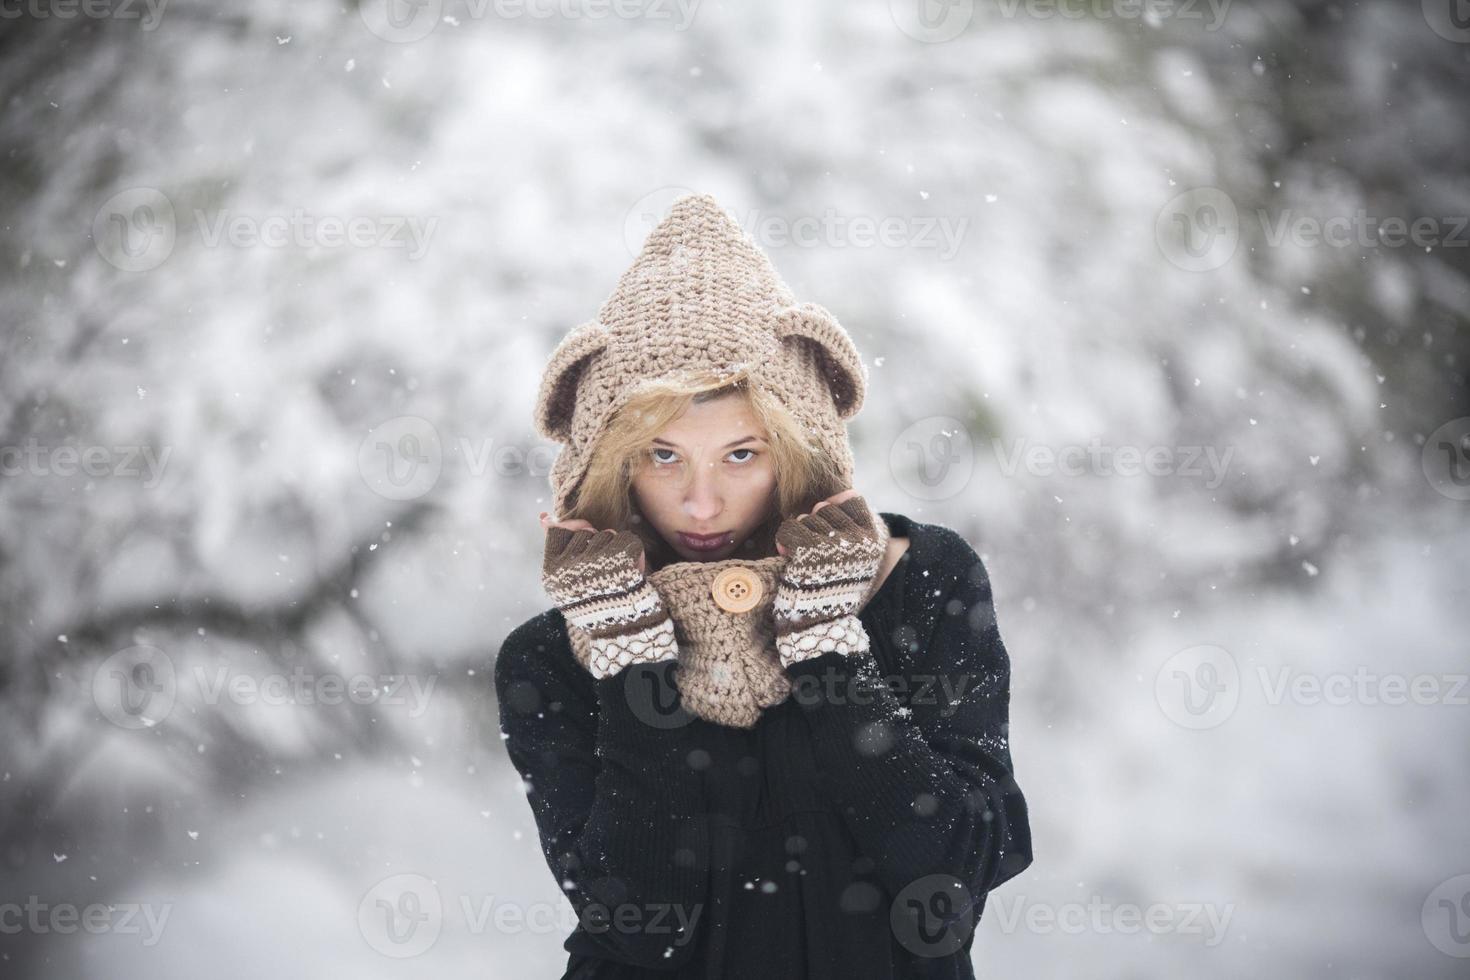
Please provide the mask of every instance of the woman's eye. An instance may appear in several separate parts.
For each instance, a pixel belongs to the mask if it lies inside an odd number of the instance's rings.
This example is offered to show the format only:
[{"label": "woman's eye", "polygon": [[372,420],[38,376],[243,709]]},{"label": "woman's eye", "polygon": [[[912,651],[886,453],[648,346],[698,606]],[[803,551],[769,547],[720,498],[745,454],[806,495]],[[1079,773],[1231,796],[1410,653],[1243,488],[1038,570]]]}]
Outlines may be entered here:
[{"label": "woman's eye", "polygon": [[[677,456],[674,451],[666,448],[657,447],[650,450],[650,457],[656,465],[668,465],[677,461]],[[756,450],[743,448],[730,452],[732,457],[740,453],[748,454],[745,458],[732,460],[738,463],[750,463],[758,454]],[[669,453],[670,457],[666,458],[659,455],[661,453]]]}]

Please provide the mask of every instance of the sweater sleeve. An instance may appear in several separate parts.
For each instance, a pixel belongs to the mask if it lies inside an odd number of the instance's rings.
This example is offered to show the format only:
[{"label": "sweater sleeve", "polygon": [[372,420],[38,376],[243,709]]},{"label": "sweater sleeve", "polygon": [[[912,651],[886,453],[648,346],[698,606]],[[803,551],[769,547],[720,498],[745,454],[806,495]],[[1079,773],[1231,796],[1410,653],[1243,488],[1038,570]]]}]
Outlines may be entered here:
[{"label": "sweater sleeve", "polygon": [[561,664],[550,645],[567,642],[560,618],[537,630],[523,626],[505,639],[494,668],[502,734],[509,758],[522,777],[547,864],[577,913],[579,924],[565,944],[566,950],[655,970],[675,970],[694,954],[698,922],[705,917],[708,851],[698,775],[688,762],[687,725],[657,726],[658,707],[676,696],[674,660],[634,665],[598,681],[580,670],[569,651]]},{"label": "sweater sleeve", "polygon": [[[880,679],[871,651],[851,657],[833,651],[787,668],[811,732],[823,790],[835,801],[862,853],[874,862],[876,875],[893,899],[915,882],[921,892],[934,883],[957,879],[968,889],[972,922],[979,918],[987,892],[1030,866],[1032,855],[1026,802],[1015,780],[1008,746],[1009,658],[998,631],[988,577],[980,559],[964,539],[948,531],[950,545],[941,561],[927,570],[908,568],[904,574],[925,577],[904,584],[906,619],[922,625],[913,634],[911,668]],[[907,711],[890,685],[906,697]]]}]

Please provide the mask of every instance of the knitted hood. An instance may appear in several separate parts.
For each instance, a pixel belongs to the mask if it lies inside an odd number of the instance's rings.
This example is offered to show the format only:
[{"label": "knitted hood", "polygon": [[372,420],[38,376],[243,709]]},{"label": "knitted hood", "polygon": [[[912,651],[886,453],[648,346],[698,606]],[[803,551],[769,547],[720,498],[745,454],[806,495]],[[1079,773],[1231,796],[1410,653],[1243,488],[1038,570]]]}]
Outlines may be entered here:
[{"label": "knitted hood", "polygon": [[813,303],[797,303],[774,267],[736,220],[707,193],[682,196],[651,234],[594,319],[574,327],[550,355],[541,380],[533,419],[540,436],[563,445],[550,471],[554,516],[567,516],[597,444],[615,413],[649,380],[699,369],[731,370],[749,365],[754,381],[769,389],[808,431],[817,446],[836,460],[847,487],[852,485],[853,464],[845,423],[859,411],[865,395],[868,372],[848,334],[828,311]]}]

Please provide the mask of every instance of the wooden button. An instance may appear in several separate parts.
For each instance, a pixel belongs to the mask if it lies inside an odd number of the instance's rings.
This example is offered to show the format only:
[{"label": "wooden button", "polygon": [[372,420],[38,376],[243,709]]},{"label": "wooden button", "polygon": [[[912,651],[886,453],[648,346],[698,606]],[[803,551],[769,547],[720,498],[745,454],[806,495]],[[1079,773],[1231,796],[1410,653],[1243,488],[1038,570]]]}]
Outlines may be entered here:
[{"label": "wooden button", "polygon": [[755,607],[761,599],[764,588],[758,577],[749,569],[742,567],[731,567],[719,573],[713,581],[711,591],[716,604],[723,610],[733,613],[745,612]]}]

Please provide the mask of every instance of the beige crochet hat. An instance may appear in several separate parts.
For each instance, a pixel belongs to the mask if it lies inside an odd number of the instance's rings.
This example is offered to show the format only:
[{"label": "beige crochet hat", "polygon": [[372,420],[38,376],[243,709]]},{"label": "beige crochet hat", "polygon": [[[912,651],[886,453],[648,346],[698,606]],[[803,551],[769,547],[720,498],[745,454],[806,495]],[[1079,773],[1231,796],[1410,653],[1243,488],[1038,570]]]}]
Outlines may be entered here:
[{"label": "beige crochet hat", "polygon": [[797,303],[765,255],[734,218],[707,193],[682,196],[653,231],[594,319],[574,327],[549,356],[538,393],[534,419],[539,435],[564,445],[550,469],[554,516],[568,514],[595,447],[614,415],[646,381],[692,370],[751,367],[753,380],[770,390],[809,432],[814,443],[837,461],[846,486],[852,486],[853,462],[845,423],[862,407],[868,372],[848,334],[828,311],[814,303]]}]

